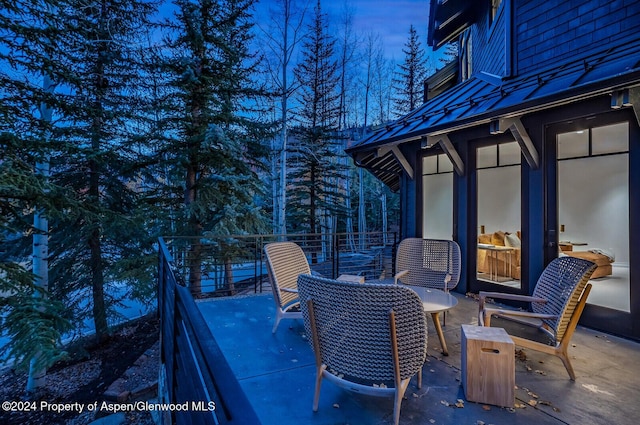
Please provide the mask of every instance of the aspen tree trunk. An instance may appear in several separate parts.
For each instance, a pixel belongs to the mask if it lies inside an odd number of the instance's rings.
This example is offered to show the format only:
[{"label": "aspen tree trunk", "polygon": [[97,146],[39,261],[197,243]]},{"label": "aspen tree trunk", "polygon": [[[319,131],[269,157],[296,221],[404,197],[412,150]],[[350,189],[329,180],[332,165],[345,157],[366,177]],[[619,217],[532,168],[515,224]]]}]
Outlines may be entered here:
[{"label": "aspen tree trunk", "polygon": [[[41,288],[43,292],[37,291],[33,292],[35,297],[44,296],[48,290],[48,221],[43,210],[39,209],[34,213],[34,230],[32,253],[33,269],[33,273],[36,277],[35,284]],[[46,369],[36,368],[37,358],[31,359],[26,388],[26,392],[33,392],[46,384]],[[50,174],[48,155],[43,162],[36,164],[35,171],[47,180]],[[40,107],[40,114],[42,119],[49,124],[52,120],[52,111],[50,107],[43,103]],[[43,87],[46,92],[52,93],[54,89],[54,85],[49,76],[45,74],[43,82]]]},{"label": "aspen tree trunk", "polygon": [[360,167],[358,171],[359,173],[359,197],[358,220],[359,242],[360,250],[364,249],[365,241],[366,223],[366,213],[364,176],[364,169]]}]

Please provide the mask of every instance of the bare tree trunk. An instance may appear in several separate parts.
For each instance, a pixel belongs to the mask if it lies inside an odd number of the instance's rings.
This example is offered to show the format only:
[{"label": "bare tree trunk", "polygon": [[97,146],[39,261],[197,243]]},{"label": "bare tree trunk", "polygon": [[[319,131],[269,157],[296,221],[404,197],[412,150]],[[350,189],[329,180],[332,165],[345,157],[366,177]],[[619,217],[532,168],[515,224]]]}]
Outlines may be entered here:
[{"label": "bare tree trunk", "polygon": [[[353,12],[345,9],[343,17],[343,30],[342,39],[341,62],[339,120],[339,129],[343,131],[347,128],[347,112],[346,103],[347,85],[347,72],[349,64],[352,62],[354,53],[357,45],[357,41],[353,40],[352,32],[353,22]],[[345,207],[347,211],[346,223],[347,243],[351,250],[355,252],[355,245],[353,231],[353,218],[351,208],[351,199],[350,180],[348,164],[348,159],[345,158],[345,195]]]},{"label": "bare tree trunk", "polygon": [[[41,209],[37,209],[34,214],[34,229],[32,253],[33,269],[33,273],[36,277],[35,284],[43,290],[41,291],[34,291],[34,297],[44,296],[48,290],[48,221],[44,213]],[[32,392],[46,385],[46,369],[36,368],[37,357],[30,360],[30,365],[26,388],[26,392]],[[48,155],[43,162],[36,164],[35,171],[47,180],[50,174]],[[45,122],[50,123],[52,119],[52,111],[50,107],[43,103],[40,107],[40,113],[41,117]],[[44,90],[49,93],[54,92],[54,85],[49,76],[45,74],[43,85]]]},{"label": "bare tree trunk", "polygon": [[224,262],[225,272],[226,283],[229,289],[230,296],[231,295],[235,295],[236,291],[235,289],[233,269],[232,266],[232,260],[229,258],[225,258]]},{"label": "bare tree trunk", "polygon": [[[315,188],[316,184],[316,169],[315,164],[312,163],[310,171],[310,207],[309,211],[310,229],[310,233],[315,236],[318,232],[317,231],[317,219],[316,215],[317,213],[316,206],[315,202],[316,198]],[[317,264],[317,254],[314,249],[312,253],[312,264]]]},{"label": "bare tree trunk", "polygon": [[280,176],[278,208],[278,229],[280,234],[283,235],[287,233],[286,216],[286,192],[287,170],[287,114],[286,110],[287,106],[287,101],[286,96],[283,96],[282,105],[283,105],[282,122],[282,131],[281,135],[282,139],[282,145],[280,153]]},{"label": "bare tree trunk", "polygon": [[272,197],[272,209],[273,213],[272,222],[272,233],[277,235],[279,228],[279,207],[278,198],[279,194],[278,183],[279,183],[278,158],[276,154],[276,140],[274,137],[271,141],[271,175]]},{"label": "bare tree trunk", "polygon": [[365,195],[364,174],[364,170],[361,166],[358,170],[359,174],[359,197],[358,220],[359,242],[359,247],[362,251],[364,249],[365,241],[365,234],[367,226],[366,221],[366,212]]},{"label": "bare tree trunk", "polygon": [[284,12],[285,16],[282,51],[284,59],[282,66],[282,89],[281,104],[281,126],[282,124],[281,136],[282,142],[280,154],[280,193],[279,198],[278,221],[279,232],[282,236],[287,233],[286,228],[286,199],[287,153],[287,128],[288,124],[287,120],[288,116],[288,85],[287,81],[288,61],[286,56],[289,48],[289,42],[288,37],[290,13],[290,2],[285,0],[284,5]]},{"label": "bare tree trunk", "polygon": [[[193,236],[188,256],[189,260],[189,286],[191,293],[197,296],[201,294],[201,285],[202,275],[201,264],[202,248],[199,237],[202,231],[202,226],[197,218],[193,213],[190,213],[189,220],[191,237]],[[196,185],[196,171],[197,167],[191,163],[187,166],[184,205],[188,211],[190,207],[197,199]]]},{"label": "bare tree trunk", "polygon": [[[106,44],[102,43],[99,48],[95,72],[96,78],[95,82],[96,98],[94,103],[95,115],[91,126],[92,152],[95,156],[91,157],[88,162],[89,172],[89,185],[88,190],[89,198],[99,206],[101,194],[100,179],[103,167],[97,159],[99,153],[101,149],[101,141],[104,124],[104,106],[107,83],[105,73],[108,52]],[[98,223],[94,223],[94,227],[90,233],[88,243],[90,251],[90,264],[92,288],[93,318],[95,326],[96,338],[100,341],[108,335],[108,329],[104,291],[104,264],[102,256],[102,226]],[[101,7],[99,31],[100,37],[106,40],[107,10],[107,6],[103,1]]]},{"label": "bare tree trunk", "polygon": [[[266,37],[265,44],[274,54],[278,61],[274,66],[268,65],[277,91],[280,95],[280,121],[281,126],[280,135],[279,158],[274,160],[278,165],[274,166],[273,175],[277,187],[274,199],[274,233],[287,234],[286,210],[287,171],[288,117],[288,100],[295,90],[293,86],[288,80],[288,73],[295,49],[301,38],[301,28],[303,23],[305,8],[298,14],[293,9],[295,0],[280,0],[282,14],[270,17],[274,27],[261,29]],[[297,14],[300,19],[293,23],[292,21]]]},{"label": "bare tree trunk", "polygon": [[347,211],[346,223],[347,241],[348,247],[351,252],[355,251],[355,244],[353,232],[354,229],[353,224],[353,218],[351,196],[351,187],[350,168],[348,167],[348,163],[349,159],[346,157],[344,158],[345,164],[345,174],[344,178],[345,186],[345,207]]},{"label": "bare tree trunk", "polygon": [[387,197],[383,187],[381,187],[382,191],[380,198],[381,204],[382,227],[383,235],[383,240],[385,246],[388,241],[388,237],[387,233],[388,229],[388,218]]}]

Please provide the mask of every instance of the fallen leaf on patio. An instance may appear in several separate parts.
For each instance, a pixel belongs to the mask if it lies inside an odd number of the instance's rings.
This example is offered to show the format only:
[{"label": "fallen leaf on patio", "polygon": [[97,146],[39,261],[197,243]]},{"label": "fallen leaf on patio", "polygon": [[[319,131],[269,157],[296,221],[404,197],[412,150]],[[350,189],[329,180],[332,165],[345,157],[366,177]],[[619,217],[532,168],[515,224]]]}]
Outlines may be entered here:
[{"label": "fallen leaf on patio", "polygon": [[443,400],[441,400],[441,404],[448,407],[451,405],[449,403]]},{"label": "fallen leaf on patio", "polygon": [[559,412],[562,410],[558,409],[560,408],[554,407],[552,408],[554,412]]},{"label": "fallen leaf on patio", "polygon": [[455,404],[456,407],[459,408],[464,408],[464,401],[460,399],[459,398]]},{"label": "fallen leaf on patio", "polygon": [[534,407],[537,405],[537,401],[535,400],[531,400],[527,403],[531,406]]},{"label": "fallen leaf on patio", "polygon": [[430,372],[433,373],[436,371],[434,369],[430,369]]},{"label": "fallen leaf on patio", "polygon": [[533,369],[531,367],[527,365],[526,368],[528,372],[529,370],[529,372]]},{"label": "fallen leaf on patio", "polygon": [[486,411],[490,411],[491,409],[491,407],[487,405],[482,405],[482,409]]},{"label": "fallen leaf on patio", "polygon": [[572,347],[576,348],[574,347],[578,346],[576,344],[572,344]]},{"label": "fallen leaf on patio", "polygon": [[536,370],[535,372],[541,375],[546,376],[546,372],[545,372],[541,370]]},{"label": "fallen leaf on patio", "polygon": [[483,421],[479,420],[477,422],[476,420],[476,425],[485,425],[485,423]]},{"label": "fallen leaf on patio", "polygon": [[414,398],[418,398],[419,397],[416,393],[412,393],[412,394]]},{"label": "fallen leaf on patio", "polygon": [[528,391],[527,394],[532,397],[536,399],[540,397],[539,396],[530,391]]},{"label": "fallen leaf on patio", "polygon": [[434,423],[437,422],[433,419],[430,419],[429,421],[430,423]]},{"label": "fallen leaf on patio", "polygon": [[515,355],[516,359],[523,361],[526,361],[527,359],[526,353],[521,349],[515,351]]},{"label": "fallen leaf on patio", "polygon": [[515,408],[523,409],[527,407],[525,404],[521,403],[516,403],[515,406]]},{"label": "fallen leaf on patio", "polygon": [[542,400],[539,400],[538,403],[540,405],[544,405],[551,406],[551,402]]},{"label": "fallen leaf on patio", "polygon": [[339,408],[340,407],[339,404],[335,403],[333,405],[334,408]]}]

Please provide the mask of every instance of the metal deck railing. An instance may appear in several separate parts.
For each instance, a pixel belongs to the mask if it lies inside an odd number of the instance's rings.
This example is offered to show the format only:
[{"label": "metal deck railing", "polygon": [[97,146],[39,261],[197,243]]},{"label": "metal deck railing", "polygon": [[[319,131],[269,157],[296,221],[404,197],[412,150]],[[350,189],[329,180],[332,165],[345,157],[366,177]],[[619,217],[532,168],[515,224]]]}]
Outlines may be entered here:
[{"label": "metal deck railing", "polygon": [[175,263],[177,272],[183,277],[185,284],[196,297],[225,296],[249,291],[263,292],[263,284],[268,283],[264,251],[264,245],[277,241],[293,241],[300,245],[305,253],[313,271],[326,277],[335,278],[343,274],[364,276],[367,280],[393,276],[395,246],[399,243],[397,232],[368,232],[360,233],[262,235],[244,235],[195,237],[173,237],[164,239]]},{"label": "metal deck railing", "polygon": [[361,234],[213,236],[198,238],[177,237],[159,238],[158,301],[161,323],[161,344],[159,396],[161,402],[187,408],[163,413],[162,423],[183,424],[239,424],[261,424],[205,321],[194,299],[199,297],[232,295],[243,292],[262,292],[264,282],[268,282],[263,247],[269,242],[286,240],[298,243],[304,249],[313,271],[328,277],[336,277],[342,274],[351,274],[374,278],[393,276],[393,258],[398,241],[396,233],[367,233]]}]

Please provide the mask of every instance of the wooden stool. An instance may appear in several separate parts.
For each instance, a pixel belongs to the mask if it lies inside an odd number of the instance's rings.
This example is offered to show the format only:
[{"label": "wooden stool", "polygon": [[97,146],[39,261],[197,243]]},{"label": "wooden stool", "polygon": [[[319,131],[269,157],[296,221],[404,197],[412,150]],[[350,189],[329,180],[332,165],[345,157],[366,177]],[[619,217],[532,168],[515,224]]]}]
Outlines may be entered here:
[{"label": "wooden stool", "polygon": [[503,328],[483,327],[463,324],[461,340],[462,372],[462,383],[465,393],[465,398],[470,401],[507,407],[513,407],[515,399],[515,346],[512,340]]}]

